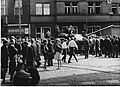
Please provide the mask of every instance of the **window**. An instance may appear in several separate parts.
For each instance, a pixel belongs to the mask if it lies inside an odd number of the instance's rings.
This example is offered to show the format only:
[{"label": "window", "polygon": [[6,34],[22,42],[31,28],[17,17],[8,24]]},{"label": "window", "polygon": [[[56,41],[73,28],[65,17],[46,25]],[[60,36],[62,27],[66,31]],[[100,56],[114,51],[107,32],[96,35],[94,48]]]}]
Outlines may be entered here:
[{"label": "window", "polygon": [[37,33],[36,31],[37,38],[40,38],[41,36],[41,28],[38,28],[36,29]]},{"label": "window", "polygon": [[77,2],[73,2],[72,5],[72,13],[75,14],[76,14],[78,9]]},{"label": "window", "polygon": [[[87,28],[87,32],[88,34],[96,31],[102,28],[99,26],[88,26]],[[96,33],[100,35],[101,32],[98,32],[100,33]]]},{"label": "window", "polygon": [[71,13],[70,10],[70,3],[65,3],[65,14],[70,14]]},{"label": "window", "polygon": [[23,13],[22,4],[22,0],[15,0],[14,9],[14,15],[19,15],[19,9],[20,7],[20,12],[21,16]]},{"label": "window", "polygon": [[43,5],[44,9],[44,15],[50,15],[50,4],[45,4]]},{"label": "window", "polygon": [[42,15],[42,4],[36,4],[36,15]]},{"label": "window", "polygon": [[93,14],[94,12],[94,3],[92,2],[88,2],[88,14]]},{"label": "window", "polygon": [[100,14],[101,7],[101,3],[100,2],[96,2],[95,5],[95,12],[96,14]]},{"label": "window", "polygon": [[50,4],[44,4],[38,3],[40,4],[36,4],[36,15],[50,15]]},{"label": "window", "polygon": [[117,3],[112,3],[112,12],[113,14],[117,14]]},{"label": "window", "polygon": [[7,8],[6,3],[7,5],[6,0],[1,0],[1,15],[6,15]]},{"label": "window", "polygon": [[97,14],[100,14],[101,10],[101,2],[88,2],[88,14],[95,14],[93,13]]}]

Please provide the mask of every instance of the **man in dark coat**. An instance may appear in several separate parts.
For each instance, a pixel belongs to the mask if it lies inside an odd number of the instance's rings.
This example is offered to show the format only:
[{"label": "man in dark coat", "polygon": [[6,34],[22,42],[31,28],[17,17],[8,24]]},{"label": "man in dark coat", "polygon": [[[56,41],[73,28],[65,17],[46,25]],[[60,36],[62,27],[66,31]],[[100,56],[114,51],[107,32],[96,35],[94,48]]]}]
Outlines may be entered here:
[{"label": "man in dark coat", "polygon": [[112,44],[112,55],[113,53],[112,57],[115,58],[115,57],[118,58],[119,46],[119,41],[117,37],[115,36],[113,36],[113,38],[111,42]]},{"label": "man in dark coat", "polygon": [[109,59],[111,56],[111,41],[109,37],[107,35],[104,41],[105,53],[105,58],[108,54]]},{"label": "man in dark coat", "polygon": [[34,52],[32,47],[28,46],[28,42],[24,42],[23,44],[24,48],[22,51],[23,59],[24,59],[24,63],[28,66],[33,66],[34,56]]},{"label": "man in dark coat", "polygon": [[89,49],[90,45],[89,41],[85,36],[83,39],[83,43],[84,51],[85,58],[86,60],[89,56]]},{"label": "man in dark coat", "polygon": [[97,36],[96,38],[95,51],[96,57],[99,55],[100,58],[100,40]]},{"label": "man in dark coat", "polygon": [[22,47],[20,42],[20,38],[17,38],[15,41],[15,47],[17,48],[18,52],[17,54],[20,55],[21,53]]},{"label": "man in dark coat", "polygon": [[49,55],[48,62],[48,66],[53,66],[53,62],[54,54],[54,49],[53,45],[50,38],[49,40],[48,38],[48,45],[47,43],[48,47],[49,51],[48,49]]},{"label": "man in dark coat", "polygon": [[37,61],[37,66],[35,67],[39,67],[41,65],[40,61],[41,59],[40,55],[41,51],[41,43],[38,39],[36,42],[36,50],[37,54],[36,52],[37,55],[35,59],[36,63]]},{"label": "man in dark coat", "polygon": [[3,79],[3,83],[7,83],[5,81],[5,78],[8,66],[8,58],[9,54],[8,49],[8,41],[6,40],[3,41],[3,46],[1,48],[1,78]]},{"label": "man in dark coat", "polygon": [[55,28],[55,38],[59,38],[58,37],[60,33],[60,29],[58,25],[56,25]]},{"label": "man in dark coat", "polygon": [[34,60],[35,60],[37,56],[37,47],[35,43],[35,40],[33,39],[31,39],[31,47],[33,50],[34,56],[33,54]]},{"label": "man in dark coat", "polygon": [[9,41],[11,42],[9,46],[9,56],[10,60],[9,67],[9,74],[11,75],[10,80],[11,82],[12,80],[12,78],[15,71],[16,65],[16,56],[18,51],[16,47],[15,49],[15,41],[16,40],[12,39]]}]

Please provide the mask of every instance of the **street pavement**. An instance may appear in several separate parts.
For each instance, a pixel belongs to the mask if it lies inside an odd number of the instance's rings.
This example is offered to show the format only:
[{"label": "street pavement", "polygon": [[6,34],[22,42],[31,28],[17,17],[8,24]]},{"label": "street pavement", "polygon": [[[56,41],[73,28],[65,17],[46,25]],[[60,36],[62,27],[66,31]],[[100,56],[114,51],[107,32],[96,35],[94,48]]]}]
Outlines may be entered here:
[{"label": "street pavement", "polygon": [[[88,59],[84,59],[84,56],[77,55],[78,61],[77,63],[73,57],[70,64],[62,62],[60,70],[57,70],[57,61],[55,60],[53,60],[54,64],[53,66],[47,67],[47,70],[44,70],[43,65],[44,63],[43,58],[41,55],[42,60],[42,64],[38,69],[41,81],[40,79],[40,81],[38,85],[43,86],[115,86],[113,85],[117,86],[119,85],[120,87],[120,58],[109,58],[99,57],[95,57],[91,55],[90,56]],[[67,56],[67,62],[69,57],[70,56]],[[8,84],[1,84],[4,85],[10,85]],[[9,78],[8,74],[6,78]]]}]

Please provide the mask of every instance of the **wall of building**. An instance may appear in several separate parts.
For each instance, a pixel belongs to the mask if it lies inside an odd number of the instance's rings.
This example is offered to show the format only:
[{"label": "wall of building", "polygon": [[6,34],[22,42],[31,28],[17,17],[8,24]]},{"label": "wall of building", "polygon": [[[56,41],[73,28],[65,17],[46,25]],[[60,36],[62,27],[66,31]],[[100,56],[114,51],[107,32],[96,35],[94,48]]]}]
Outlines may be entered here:
[{"label": "wall of building", "polygon": [[[16,23],[14,24],[19,23],[19,16],[18,15],[14,15],[14,1],[16,0],[8,0],[8,23],[11,24]],[[23,11],[23,15],[21,15],[21,22],[24,23],[29,23],[29,0],[22,0]]]}]

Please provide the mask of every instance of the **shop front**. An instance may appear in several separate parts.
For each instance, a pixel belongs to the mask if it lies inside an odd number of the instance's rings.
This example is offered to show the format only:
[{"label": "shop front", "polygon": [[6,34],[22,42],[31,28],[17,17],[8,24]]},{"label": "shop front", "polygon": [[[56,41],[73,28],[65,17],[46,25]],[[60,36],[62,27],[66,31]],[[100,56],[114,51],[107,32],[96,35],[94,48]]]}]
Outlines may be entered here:
[{"label": "shop front", "polygon": [[29,25],[27,24],[21,24],[21,29],[19,28],[19,24],[9,24],[7,30],[8,28],[8,36],[19,36],[23,37],[31,35],[30,34],[29,29]]}]

